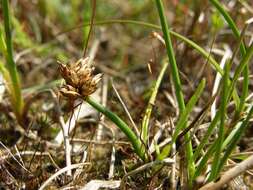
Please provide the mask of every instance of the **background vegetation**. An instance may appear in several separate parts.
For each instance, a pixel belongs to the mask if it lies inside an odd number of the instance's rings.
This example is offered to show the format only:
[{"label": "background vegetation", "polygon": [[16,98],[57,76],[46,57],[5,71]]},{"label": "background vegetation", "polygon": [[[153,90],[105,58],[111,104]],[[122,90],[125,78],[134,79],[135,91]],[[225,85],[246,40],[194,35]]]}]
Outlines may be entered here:
[{"label": "background vegetation", "polygon": [[[23,0],[15,1],[1,0],[0,25],[0,110],[0,187],[10,189],[54,189],[67,188],[80,189],[93,180],[102,187],[133,189],[187,189],[252,188],[252,173],[249,169],[253,166],[252,155],[252,73],[251,58],[253,54],[252,35],[252,23],[253,5],[251,1],[183,0],[139,0],[119,1],[107,0],[91,1],[37,0],[33,1]],[[96,78],[91,74],[85,81],[82,74],[88,70],[78,68],[89,67],[89,63],[78,65],[79,61],[89,56],[89,60],[95,67],[94,74],[103,73],[102,79],[93,94],[85,95],[81,94],[78,85],[90,85],[86,81],[99,81],[100,75]],[[61,93],[65,83],[73,87],[74,92]],[[76,87],[71,81],[74,76],[80,81]],[[65,73],[75,70],[72,74]]]}]

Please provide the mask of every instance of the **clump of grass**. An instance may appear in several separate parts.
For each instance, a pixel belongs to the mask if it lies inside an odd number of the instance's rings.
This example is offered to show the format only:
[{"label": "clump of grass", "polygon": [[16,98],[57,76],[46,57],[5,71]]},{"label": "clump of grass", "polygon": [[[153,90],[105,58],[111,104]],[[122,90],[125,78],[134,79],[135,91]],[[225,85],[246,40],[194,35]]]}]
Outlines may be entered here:
[{"label": "clump of grass", "polygon": [[[195,153],[191,144],[190,133],[185,134],[185,152],[187,163],[187,169],[188,177],[187,184],[188,188],[192,189],[193,180],[202,173],[204,172],[208,160],[213,156],[213,161],[208,181],[213,181],[217,179],[231,153],[246,127],[252,114],[251,108],[248,109],[246,118],[243,119],[243,122],[235,123],[239,125],[236,129],[238,131],[231,133],[226,127],[230,121],[227,118],[226,110],[230,101],[232,94],[233,94],[236,107],[234,121],[238,121],[238,118],[246,106],[245,102],[248,92],[248,80],[249,76],[248,63],[252,56],[252,44],[247,50],[241,39],[241,35],[235,24],[229,15],[218,1],[214,0],[210,1],[224,17],[235,36],[239,41],[241,53],[241,61],[235,71],[234,77],[233,77],[231,82],[229,78],[230,72],[230,63],[226,64],[225,71],[219,72],[223,75],[221,95],[221,103],[216,115],[211,123],[207,133],[204,138],[200,141],[200,145],[196,148]],[[155,0],[157,6],[163,33],[166,44],[167,54],[170,61],[171,73],[173,78],[177,101],[179,106],[180,114],[171,143],[165,147],[160,155],[160,160],[170,155],[171,147],[180,132],[186,128],[187,122],[187,118],[200,95],[196,95],[194,104],[185,107],[181,83],[180,81],[179,74],[170,37],[170,32],[164,12],[163,4],[161,0]],[[239,98],[237,93],[236,84],[238,78],[242,72],[244,78],[242,94]],[[210,145],[206,144],[212,132],[215,127],[217,127],[218,135],[214,142]],[[203,157],[199,158],[200,162],[195,164],[195,162],[204,146],[207,146],[207,152]],[[196,91],[203,89],[203,83]],[[192,98],[187,105],[191,104]],[[197,165],[196,171],[195,169],[195,165]]]}]

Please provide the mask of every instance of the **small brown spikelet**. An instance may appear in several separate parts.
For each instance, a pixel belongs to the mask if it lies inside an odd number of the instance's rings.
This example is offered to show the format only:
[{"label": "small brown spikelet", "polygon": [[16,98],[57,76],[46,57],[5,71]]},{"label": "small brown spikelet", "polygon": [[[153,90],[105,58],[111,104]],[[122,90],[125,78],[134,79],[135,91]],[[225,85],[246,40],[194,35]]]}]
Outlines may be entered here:
[{"label": "small brown spikelet", "polygon": [[94,75],[93,72],[95,68],[92,65],[89,60],[89,57],[80,59],[75,63],[66,65],[59,63],[59,68],[61,76],[63,77],[66,83],[66,85],[62,86],[60,91],[64,96],[71,99],[84,98],[90,95],[96,91],[97,87],[97,85],[101,79],[102,78],[102,74],[100,74]]}]

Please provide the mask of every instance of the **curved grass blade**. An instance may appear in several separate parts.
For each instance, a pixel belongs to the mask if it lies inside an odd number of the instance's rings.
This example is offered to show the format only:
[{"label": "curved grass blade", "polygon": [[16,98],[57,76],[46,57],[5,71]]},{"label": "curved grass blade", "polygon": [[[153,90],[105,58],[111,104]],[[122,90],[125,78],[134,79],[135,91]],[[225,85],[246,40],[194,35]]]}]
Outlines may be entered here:
[{"label": "curved grass blade", "polygon": [[[240,32],[237,27],[233,20],[224,8],[221,3],[217,0],[210,0],[210,1],[216,8],[224,18],[228,24],[233,33],[237,40],[240,40]],[[237,105],[237,115],[239,115],[243,109],[244,107],[245,101],[248,94],[249,75],[249,69],[247,65],[243,71],[243,77],[244,77],[242,94],[241,96],[239,105]],[[240,51],[243,58],[246,53],[246,49],[244,44],[243,41],[241,41],[240,46]]]},{"label": "curved grass blade", "polygon": [[234,136],[228,146],[226,150],[224,155],[221,160],[218,168],[218,172],[221,171],[221,170],[223,167],[228,158],[229,157],[236,146],[241,137],[242,136],[249,125],[248,125],[253,113],[253,105],[251,105],[250,109],[246,118],[242,123],[240,127],[236,132],[235,134],[234,132]]},{"label": "curved grass blade", "polygon": [[228,98],[229,100],[234,90],[239,77],[240,77],[240,76],[242,72],[249,63],[249,62],[251,59],[253,55],[253,43],[252,43],[243,57],[240,63],[236,69],[228,91],[229,91],[229,96]]},{"label": "curved grass blade", "polygon": [[141,141],[126,123],[118,116],[103,106],[98,103],[90,97],[88,97],[84,100],[88,103],[94,108],[98,111],[105,115],[107,117],[114,123],[115,123],[117,127],[119,127],[121,131],[125,134],[130,141],[133,146],[134,150],[139,157],[144,161],[147,161],[147,156],[146,158],[144,147]]},{"label": "curved grass blade", "polygon": [[[169,33],[173,36],[177,38],[185,43],[194,49],[198,52],[211,64],[214,69],[222,75],[224,74],[223,70],[222,69],[216,61],[210,54],[210,53],[205,50],[197,44],[191,40],[178,33],[171,30],[169,30]],[[108,20],[102,21],[97,21],[92,24],[97,25],[101,25],[120,24],[131,24],[149,28],[156,30],[162,30],[162,28],[160,26],[153,24],[141,21],[131,20],[112,19]],[[77,26],[73,27],[70,28],[55,35],[57,36],[62,35],[73,30],[87,26],[87,27],[90,26],[90,23],[85,23],[87,24],[81,24]]]},{"label": "curved grass blade", "polygon": [[206,166],[209,159],[211,158],[213,153],[214,153],[216,145],[217,145],[218,141],[217,140],[210,146],[209,147],[209,148],[202,158],[196,169],[194,174],[193,179],[197,179],[195,178],[199,176],[203,173],[203,171]]},{"label": "curved grass blade", "polygon": [[219,111],[221,114],[220,118],[220,122],[218,130],[218,136],[217,140],[218,142],[216,148],[214,158],[212,165],[211,173],[209,177],[210,182],[211,181],[214,180],[217,176],[218,174],[220,158],[222,150],[222,146],[224,139],[224,131],[226,115],[226,110],[228,102],[228,91],[227,91],[229,83],[229,77],[230,67],[228,63],[225,66],[225,73],[223,77],[223,87],[222,92],[221,105]]},{"label": "curved grass blade", "polygon": [[169,63],[168,62],[167,60],[163,60],[162,63],[162,68],[155,84],[154,88],[152,89],[152,93],[150,98],[146,109],[145,112],[142,122],[142,131],[141,138],[145,144],[146,146],[148,142],[148,133],[149,129],[148,129],[150,117],[152,112],[153,107],[155,104],[156,97],[163,77],[167,68]]},{"label": "curved grass blade", "polygon": [[208,140],[208,139],[212,134],[213,129],[215,128],[217,124],[220,119],[220,111],[218,111],[215,116],[211,123],[210,124],[207,131],[204,136],[200,143],[196,149],[193,155],[193,160],[196,161],[204,147],[207,144]]}]

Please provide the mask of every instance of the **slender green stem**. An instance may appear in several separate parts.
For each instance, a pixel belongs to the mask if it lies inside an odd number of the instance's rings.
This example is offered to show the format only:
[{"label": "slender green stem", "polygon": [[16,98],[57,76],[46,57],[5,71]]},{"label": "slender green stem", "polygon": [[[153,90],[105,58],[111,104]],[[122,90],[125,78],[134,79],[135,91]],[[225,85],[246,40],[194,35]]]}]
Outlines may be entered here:
[{"label": "slender green stem", "polygon": [[203,90],[205,86],[205,79],[202,79],[202,80],[192,96],[188,102],[185,109],[180,116],[178,120],[174,134],[173,134],[171,143],[165,146],[162,151],[160,155],[159,153],[158,159],[162,160],[163,159],[167,157],[170,152],[171,148],[171,147],[176,141],[180,132],[187,123],[189,116],[189,115],[199,99],[201,94],[202,94]]},{"label": "slender green stem", "polygon": [[12,86],[11,93],[14,93],[10,95],[13,96],[13,100],[12,104],[14,104],[13,107],[17,117],[19,118],[16,118],[20,121],[22,116],[23,104],[23,100],[21,94],[21,87],[17,70],[16,65],[13,58],[12,39],[10,22],[9,5],[8,0],[2,0],[2,7],[4,18],[4,24],[6,40],[7,55],[6,58],[7,62],[6,67],[10,74],[11,79],[12,80],[7,82],[12,82]]},{"label": "slender green stem", "polygon": [[252,117],[253,111],[253,105],[251,105],[248,112],[246,119],[242,122],[240,127],[239,128],[236,132],[230,143],[227,148],[224,155],[221,160],[219,166],[219,171],[221,171],[221,170],[228,158],[229,157],[236,146],[238,142],[248,126],[249,126],[249,122]]},{"label": "slender green stem", "polygon": [[148,142],[148,131],[149,121],[153,107],[155,103],[155,101],[158,91],[159,88],[163,77],[168,66],[168,62],[167,60],[163,60],[162,64],[162,68],[155,84],[154,88],[152,89],[152,93],[148,103],[148,105],[145,111],[145,113],[142,122],[142,139],[145,144]]},{"label": "slender green stem", "polygon": [[[169,27],[166,20],[165,13],[163,5],[162,0],[156,0],[156,4],[158,11],[160,19],[162,29],[166,46],[167,53],[169,60],[174,84],[177,101],[179,107],[180,113],[181,115],[183,111],[184,111],[185,107],[184,99],[182,89],[181,83],[175,57],[174,54],[173,48],[170,36]],[[186,152],[186,156],[189,181],[188,179],[189,184],[188,184],[191,188],[192,184],[192,176],[193,178],[195,168],[193,158],[193,154],[191,141],[189,132],[185,136],[186,146],[185,150]],[[187,126],[185,125],[184,124],[183,129]]]},{"label": "slender green stem", "polygon": [[171,68],[172,75],[176,93],[176,96],[178,104],[181,113],[185,108],[185,107],[183,95],[181,87],[181,82],[179,76],[179,72],[177,66],[172,43],[170,36],[169,28],[164,12],[163,4],[161,0],[156,0],[156,4],[157,6],[161,24],[165,42],[166,46],[167,53],[169,60]]},{"label": "slender green stem", "polygon": [[253,55],[253,44],[251,44],[247,51],[244,55],[241,61],[240,62],[239,66],[237,66],[236,70],[235,70],[233,78],[230,85],[228,89],[229,94],[228,96],[228,100],[229,100],[234,90],[239,77],[240,77],[240,76],[243,70],[244,71],[245,71],[245,67],[247,67]]},{"label": "slender green stem", "polygon": [[204,135],[204,136],[200,143],[195,150],[194,153],[193,157],[194,161],[196,161],[204,147],[207,144],[208,140],[208,139],[212,134],[213,129],[215,128],[217,124],[220,119],[220,111],[218,111],[215,116],[211,123],[210,124],[205,134]]},{"label": "slender green stem", "polygon": [[213,144],[209,146],[207,151],[201,159],[200,162],[197,167],[194,175],[193,179],[195,179],[203,173],[203,170],[206,166],[208,161],[212,156],[212,155],[215,150],[216,145],[217,147],[218,140],[216,140]]},{"label": "slender green stem", "polygon": [[[240,40],[240,32],[232,18],[230,16],[222,5],[218,0],[210,0],[210,1],[222,15],[228,24],[233,33],[236,38],[236,39]],[[237,108],[237,115],[240,115],[241,111],[243,110],[246,98],[248,94],[249,75],[249,69],[248,65],[244,68],[243,73],[244,80],[243,82],[243,86],[242,95],[240,99],[240,103],[238,107]],[[242,57],[246,54],[246,49],[244,44],[243,41],[241,41],[240,46],[240,50]]]},{"label": "slender green stem", "polygon": [[226,109],[228,101],[227,102],[228,94],[228,90],[227,92],[229,81],[229,77],[230,67],[227,63],[225,66],[225,73],[223,77],[223,84],[222,97],[220,109],[221,116],[219,128],[218,133],[218,142],[216,148],[216,152],[212,165],[211,173],[209,177],[209,180],[213,180],[217,177],[219,168],[219,164],[222,150],[222,146],[224,139],[224,130],[226,114]]},{"label": "slender green stem", "polygon": [[144,147],[141,141],[125,122],[119,117],[115,114],[107,109],[103,106],[90,97],[88,97],[84,100],[88,103],[98,111],[105,115],[107,117],[114,123],[115,123],[117,127],[119,127],[121,131],[125,134],[130,141],[137,155],[144,161],[148,160],[147,159],[147,156],[146,158]]}]

